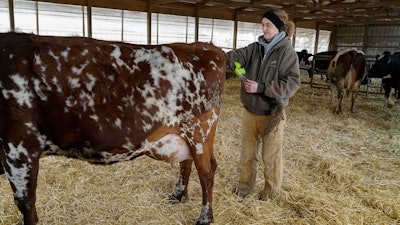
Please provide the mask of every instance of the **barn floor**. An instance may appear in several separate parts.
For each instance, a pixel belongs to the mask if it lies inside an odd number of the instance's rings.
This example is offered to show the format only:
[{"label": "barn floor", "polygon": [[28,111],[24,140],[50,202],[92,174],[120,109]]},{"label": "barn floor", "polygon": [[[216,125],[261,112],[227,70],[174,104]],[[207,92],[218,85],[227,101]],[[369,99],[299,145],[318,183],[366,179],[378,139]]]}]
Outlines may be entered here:
[{"label": "barn floor", "polygon": [[[391,118],[385,118],[383,110],[383,102],[367,100],[362,92],[356,102],[357,114],[348,112],[349,99],[346,99],[344,113],[340,115],[332,114],[333,106],[328,105],[329,95],[324,83],[317,75],[314,80],[322,86],[311,88],[309,84],[303,82],[300,89],[291,100],[287,110],[287,124],[284,147],[285,166],[283,192],[279,199],[265,202],[254,199],[263,186],[262,173],[258,174],[256,189],[249,197],[242,199],[232,194],[238,179],[236,167],[239,157],[242,108],[239,99],[239,79],[227,79],[222,110],[215,145],[215,153],[218,164],[214,188],[214,216],[216,225],[261,224],[400,224],[400,104],[397,104]],[[155,224],[194,224],[201,211],[201,193],[196,171],[192,173],[188,199],[183,204],[170,204],[166,200],[178,179],[179,166],[160,162],[144,157],[132,161],[107,166],[93,165],[77,160],[51,156],[41,160],[37,194],[37,207],[40,224]],[[11,190],[5,175],[0,175],[0,224],[17,224],[21,218],[13,200]],[[308,77],[302,76],[303,81],[308,83]]]}]

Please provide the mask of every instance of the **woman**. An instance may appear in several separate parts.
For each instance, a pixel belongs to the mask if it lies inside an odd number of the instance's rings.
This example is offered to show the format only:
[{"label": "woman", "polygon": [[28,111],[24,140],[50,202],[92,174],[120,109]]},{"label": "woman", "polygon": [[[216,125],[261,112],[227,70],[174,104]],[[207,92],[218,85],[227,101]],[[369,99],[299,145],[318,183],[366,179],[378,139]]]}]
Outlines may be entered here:
[{"label": "woman", "polygon": [[253,191],[256,179],[258,147],[262,142],[262,154],[264,169],[265,186],[258,196],[261,201],[274,198],[278,195],[282,185],[283,171],[283,164],[282,153],[285,122],[285,108],[288,104],[288,99],[295,94],[300,85],[300,73],[297,55],[291,44],[290,38],[295,30],[294,22],[289,21],[286,11],[274,9],[264,13],[262,20],[262,29],[263,33],[256,42],[245,47],[228,52],[229,62],[238,62],[245,68],[247,79],[242,83],[241,92],[241,101],[245,108],[242,121],[242,146],[239,167],[239,184],[236,191],[237,196],[245,197]]}]

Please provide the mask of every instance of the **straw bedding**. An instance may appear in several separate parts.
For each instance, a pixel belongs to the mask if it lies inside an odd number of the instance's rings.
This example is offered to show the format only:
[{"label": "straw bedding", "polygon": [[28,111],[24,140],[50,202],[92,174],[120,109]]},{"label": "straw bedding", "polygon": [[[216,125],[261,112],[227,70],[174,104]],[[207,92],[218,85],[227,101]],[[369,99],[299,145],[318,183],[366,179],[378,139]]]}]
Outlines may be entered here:
[{"label": "straw bedding", "polygon": [[[256,200],[256,195],[263,187],[262,173],[258,173],[256,189],[251,195],[243,199],[232,194],[238,180],[237,165],[239,157],[242,107],[239,100],[240,81],[235,78],[226,80],[224,102],[215,143],[215,154],[218,164],[214,187],[214,210],[215,224],[347,224],[400,224],[400,108],[398,103],[390,118],[384,117],[383,102],[366,100],[361,92],[356,103],[357,113],[349,113],[349,99],[345,100],[344,112],[340,115],[333,114],[333,106],[328,105],[329,93],[326,88],[312,88],[304,82],[287,107],[287,124],[284,146],[285,165],[283,191],[277,200],[262,201]],[[194,224],[201,211],[201,192],[196,170],[193,168],[189,188],[189,197],[183,203],[172,204],[167,201],[167,197],[173,190],[178,178],[179,165],[172,165],[143,157],[129,162],[119,163],[108,166],[92,165],[82,161],[60,157],[53,156],[41,158],[37,194],[37,209],[41,224]],[[17,224],[22,218],[13,201],[11,189],[4,175],[0,175],[0,224]],[[322,85],[326,84],[318,78],[314,79]],[[302,77],[303,81],[308,81],[308,77]]]}]

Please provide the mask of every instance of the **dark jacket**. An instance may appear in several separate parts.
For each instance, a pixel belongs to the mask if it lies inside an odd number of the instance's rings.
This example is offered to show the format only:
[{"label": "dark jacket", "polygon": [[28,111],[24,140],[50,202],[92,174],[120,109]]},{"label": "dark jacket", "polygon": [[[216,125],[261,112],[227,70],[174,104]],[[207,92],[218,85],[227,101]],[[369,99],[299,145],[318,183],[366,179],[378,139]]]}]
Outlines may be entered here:
[{"label": "dark jacket", "polygon": [[241,93],[241,101],[246,109],[251,112],[258,115],[269,115],[277,107],[283,108],[288,105],[289,98],[292,97],[300,86],[300,73],[297,55],[291,44],[291,40],[287,37],[286,37],[277,43],[263,59],[263,46],[257,42],[252,43],[246,47],[234,50],[228,52],[228,59],[230,63],[237,61],[246,69],[246,77],[251,80],[264,84],[265,88],[263,93],[251,94],[246,93],[242,84]]}]

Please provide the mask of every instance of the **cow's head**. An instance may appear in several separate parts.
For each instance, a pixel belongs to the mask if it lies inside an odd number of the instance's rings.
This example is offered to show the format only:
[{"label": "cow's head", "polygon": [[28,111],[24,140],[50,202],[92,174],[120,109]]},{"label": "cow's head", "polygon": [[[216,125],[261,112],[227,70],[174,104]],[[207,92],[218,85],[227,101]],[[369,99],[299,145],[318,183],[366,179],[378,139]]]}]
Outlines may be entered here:
[{"label": "cow's head", "polygon": [[392,56],[388,54],[384,54],[383,56],[377,57],[377,59],[376,61],[369,70],[368,73],[368,77],[373,78],[382,78],[390,73],[390,67]]}]

